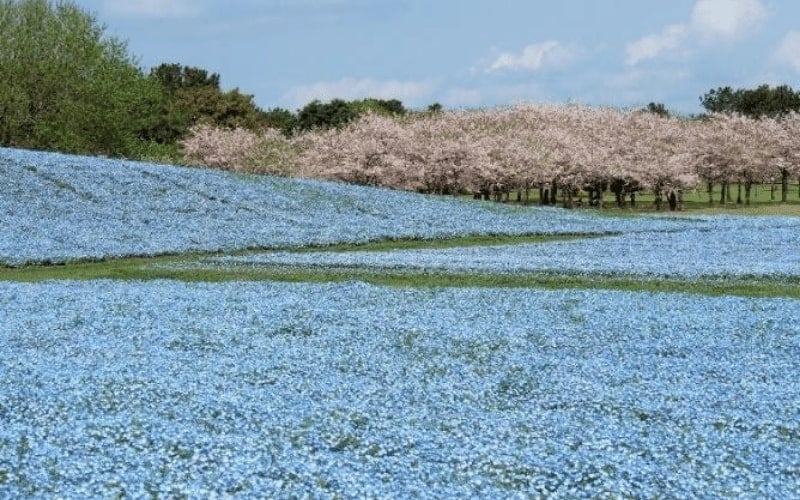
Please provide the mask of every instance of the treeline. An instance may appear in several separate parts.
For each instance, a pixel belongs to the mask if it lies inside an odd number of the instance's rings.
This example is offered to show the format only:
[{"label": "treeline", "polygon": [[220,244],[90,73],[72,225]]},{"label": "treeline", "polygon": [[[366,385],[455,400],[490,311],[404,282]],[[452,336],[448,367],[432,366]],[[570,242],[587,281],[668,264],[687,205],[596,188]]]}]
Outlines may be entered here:
[{"label": "treeline", "polygon": [[637,194],[645,190],[654,194],[656,208],[667,202],[672,210],[680,208],[684,191],[702,189],[712,193],[715,186],[721,187],[720,204],[732,203],[731,185],[739,185],[735,203],[750,204],[752,188],[759,184],[780,182],[782,202],[788,201],[789,178],[800,178],[800,113],[790,113],[779,118],[753,118],[739,114],[710,114],[701,119],[687,119],[644,110],[629,110],[571,105],[526,106],[481,110],[414,113],[399,118],[368,114],[341,128],[316,129],[288,139],[273,130],[257,134],[239,129],[198,128],[182,143],[185,153],[197,164],[233,170],[299,176],[437,194],[468,195],[505,202],[515,192],[519,201],[528,202],[537,190],[537,199],[546,204],[562,203],[566,208],[582,201],[585,192],[589,205],[602,206],[604,193],[613,193],[618,206],[634,205]]},{"label": "treeline", "polygon": [[[398,99],[377,99],[313,101],[296,111],[258,108],[252,96],[237,89],[223,91],[219,74],[177,63],[165,63],[146,71],[140,68],[123,41],[107,35],[97,19],[70,1],[32,0],[0,0],[0,145],[153,160],[190,161],[216,167],[292,175],[304,175],[433,192],[467,192],[496,196],[509,191],[549,187],[550,196],[588,186],[594,193],[614,188],[620,195],[646,187],[657,191],[690,184],[685,176],[720,185],[741,180],[748,186],[778,172],[782,181],[796,173],[798,161],[787,123],[795,124],[800,106],[800,93],[787,86],[761,86],[754,89],[719,87],[700,97],[705,115],[678,118],[661,103],[652,103],[637,112],[550,107],[521,110],[478,110],[468,113],[444,111],[437,102],[421,112],[409,110]],[[719,115],[744,116],[746,121],[724,121]],[[636,132],[637,127],[651,128],[656,136]],[[607,136],[603,130],[617,130],[617,135]]]},{"label": "treeline", "polygon": [[407,111],[399,100],[368,99],[353,101],[334,100],[328,103],[312,102],[296,112],[279,108],[264,110],[256,105],[252,96],[237,89],[223,91],[219,74],[175,63],[164,63],[148,71],[141,69],[123,41],[107,35],[96,17],[69,1],[33,0],[1,0],[0,5],[0,145],[15,147],[136,158],[178,160],[181,155],[179,144],[197,124],[226,129],[243,129],[256,132],[269,128],[279,129],[286,137],[315,128],[345,125],[366,111],[389,115],[404,115]]}]

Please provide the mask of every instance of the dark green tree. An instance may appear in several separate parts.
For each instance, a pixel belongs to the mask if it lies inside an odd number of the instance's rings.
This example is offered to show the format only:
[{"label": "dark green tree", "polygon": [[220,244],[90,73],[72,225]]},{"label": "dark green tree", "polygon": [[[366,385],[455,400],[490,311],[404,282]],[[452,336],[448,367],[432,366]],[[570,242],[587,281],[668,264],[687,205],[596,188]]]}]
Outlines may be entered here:
[{"label": "dark green tree", "polygon": [[174,142],[184,136],[193,125],[203,123],[225,128],[241,127],[256,131],[267,125],[265,113],[254,103],[253,96],[242,93],[237,89],[223,91],[220,87],[220,76],[216,73],[210,73],[205,69],[172,63],[164,63],[150,70],[150,78],[159,84],[166,97],[165,105],[160,109],[159,118],[151,129],[147,131],[148,137],[157,141]]},{"label": "dark green tree", "polygon": [[340,127],[354,120],[362,114],[369,112],[387,116],[398,116],[405,115],[408,111],[400,100],[394,99],[387,100],[372,98],[368,98],[360,100],[348,101],[340,99],[334,99],[326,103],[316,100],[312,101],[297,112],[297,127],[301,132],[317,128],[327,128]]},{"label": "dark green tree", "polygon": [[185,89],[203,87],[220,88],[220,76],[216,72],[209,75],[208,71],[200,68],[190,67],[175,63],[164,63],[152,69],[150,75],[160,83],[168,93],[174,93],[180,89]]},{"label": "dark green tree", "polygon": [[427,107],[427,111],[430,113],[438,113],[443,111],[443,107],[439,102],[435,102]]},{"label": "dark green tree", "polygon": [[11,146],[124,156],[135,150],[141,131],[161,102],[161,91],[139,69],[123,41],[104,35],[104,29],[93,16],[69,1],[29,0],[1,0],[0,5],[0,143]]},{"label": "dark green tree", "polygon": [[263,118],[264,123],[267,127],[279,130],[287,137],[293,135],[298,126],[298,118],[290,111],[279,107],[277,108],[269,109],[263,113]]},{"label": "dark green tree", "polygon": [[643,110],[657,115],[665,118],[671,115],[669,111],[663,103],[650,102]]},{"label": "dark green tree", "polygon": [[360,114],[368,111],[384,115],[404,115],[407,111],[400,100],[396,99],[385,100],[373,98],[368,98],[358,101],[352,101],[350,105],[355,113]]},{"label": "dark green tree", "polygon": [[702,104],[707,111],[719,113],[738,113],[755,118],[768,117],[778,117],[794,111],[800,111],[800,92],[794,91],[791,87],[784,85],[773,87],[765,84],[753,89],[734,89],[729,86],[712,89],[700,98]]},{"label": "dark green tree", "polygon": [[301,131],[305,131],[317,128],[325,128],[340,127],[350,122],[356,118],[358,113],[350,104],[341,99],[334,99],[327,103],[323,103],[318,100],[313,100],[301,109],[298,113],[298,127]]}]

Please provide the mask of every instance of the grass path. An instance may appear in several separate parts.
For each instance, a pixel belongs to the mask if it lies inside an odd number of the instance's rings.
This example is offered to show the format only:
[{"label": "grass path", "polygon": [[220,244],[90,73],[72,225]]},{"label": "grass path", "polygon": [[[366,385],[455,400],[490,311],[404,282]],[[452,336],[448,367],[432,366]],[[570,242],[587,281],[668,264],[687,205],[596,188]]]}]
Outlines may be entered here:
[{"label": "grass path", "polygon": [[[150,257],[135,257],[53,265],[26,266],[19,268],[0,268],[0,281],[35,282],[50,280],[89,280],[104,279],[127,280],[156,280],[161,279],[194,282],[257,281],[302,282],[339,282],[356,280],[379,285],[398,287],[506,287],[560,289],[596,289],[683,293],[706,295],[731,295],[755,297],[783,297],[800,298],[800,282],[776,278],[728,278],[666,279],[604,274],[544,273],[505,274],[450,272],[400,271],[387,271],[362,268],[322,266],[239,265],[221,266],[203,264],[202,259],[219,253],[198,253]],[[444,248],[531,243],[543,243],[604,235],[526,235],[522,236],[475,236],[436,240],[395,240],[379,241],[358,245],[342,245],[296,248],[289,251],[383,251],[418,248]],[[239,255],[260,251],[248,250],[235,253]]]},{"label": "grass path", "polygon": [[[321,246],[262,248],[255,248],[232,252],[200,252],[143,257],[137,256],[80,261],[58,264],[27,265],[20,267],[0,267],[0,281],[16,281],[31,282],[49,280],[128,279],[172,279],[196,281],[220,281],[215,270],[186,268],[206,257],[228,255],[244,255],[267,251],[311,252],[380,251],[426,249],[464,248],[478,246],[493,246],[538,243],[607,236],[612,234],[593,234],[573,234],[500,236],[486,235],[458,237],[431,240],[415,239],[400,239],[382,240],[356,244],[341,244]],[[250,279],[271,279],[258,277],[258,273],[221,271],[226,280],[245,279],[249,276],[256,276]]]}]

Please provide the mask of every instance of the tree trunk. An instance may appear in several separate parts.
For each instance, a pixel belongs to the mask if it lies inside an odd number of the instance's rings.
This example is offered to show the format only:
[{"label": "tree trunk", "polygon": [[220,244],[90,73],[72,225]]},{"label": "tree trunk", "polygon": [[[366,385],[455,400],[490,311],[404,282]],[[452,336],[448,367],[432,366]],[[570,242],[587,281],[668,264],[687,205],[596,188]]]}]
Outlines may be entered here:
[{"label": "tree trunk", "polygon": [[572,209],[573,207],[573,200],[572,189],[570,188],[565,188],[562,195],[563,201],[563,207],[568,209]]},{"label": "tree trunk", "polygon": [[745,182],[745,204],[746,206],[750,206],[751,200],[751,192],[752,182],[748,180],[746,181]]},{"label": "tree trunk", "polygon": [[720,206],[725,206],[727,202],[726,198],[727,188],[728,182],[724,180],[721,186],[720,201]]},{"label": "tree trunk", "polygon": [[556,181],[554,180],[551,185],[550,198],[550,204],[552,205],[556,205],[557,203],[557,196],[558,190]]},{"label": "tree trunk", "polygon": [[630,192],[630,199],[631,207],[634,208],[636,207],[636,193],[637,192],[634,191]]},{"label": "tree trunk", "polygon": [[540,186],[539,189],[539,201],[540,205],[548,205],[549,203],[549,189],[544,187],[545,186]]},{"label": "tree trunk", "polygon": [[788,188],[789,172],[785,169],[781,169],[781,202],[786,203],[788,199]]},{"label": "tree trunk", "polygon": [[736,200],[737,205],[741,205],[742,203],[742,182],[740,181],[737,185],[737,202]]},{"label": "tree trunk", "polygon": [[621,188],[616,190],[615,189],[614,193],[616,201],[618,208],[625,208],[625,202],[623,190]]},{"label": "tree trunk", "polygon": [[669,194],[668,195],[668,202],[670,210],[671,211],[676,211],[678,206],[677,195],[675,191],[676,190],[670,190]]},{"label": "tree trunk", "polygon": [[713,184],[712,182],[708,182],[707,189],[709,204],[709,206],[713,206]]}]

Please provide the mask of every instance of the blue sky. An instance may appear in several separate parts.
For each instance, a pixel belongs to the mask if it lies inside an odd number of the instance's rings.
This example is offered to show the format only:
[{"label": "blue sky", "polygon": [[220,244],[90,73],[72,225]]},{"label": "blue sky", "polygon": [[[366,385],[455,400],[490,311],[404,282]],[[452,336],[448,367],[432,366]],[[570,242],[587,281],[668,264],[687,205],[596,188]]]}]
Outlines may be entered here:
[{"label": "blue sky", "polygon": [[223,89],[237,88],[252,95],[262,108],[282,107],[295,110],[313,99],[378,97],[400,99],[409,107],[422,108],[437,101],[449,108],[489,107],[520,102],[573,102],[621,107],[641,106],[656,100],[681,113],[700,112],[699,96],[717,86],[751,87],[762,83],[787,84],[800,89],[800,0],[224,0],[77,0],[78,5],[96,14],[109,33],[125,40],[146,70],[162,62],[179,62],[221,74]]}]

